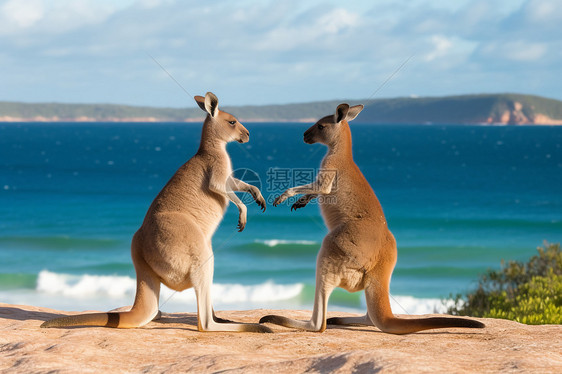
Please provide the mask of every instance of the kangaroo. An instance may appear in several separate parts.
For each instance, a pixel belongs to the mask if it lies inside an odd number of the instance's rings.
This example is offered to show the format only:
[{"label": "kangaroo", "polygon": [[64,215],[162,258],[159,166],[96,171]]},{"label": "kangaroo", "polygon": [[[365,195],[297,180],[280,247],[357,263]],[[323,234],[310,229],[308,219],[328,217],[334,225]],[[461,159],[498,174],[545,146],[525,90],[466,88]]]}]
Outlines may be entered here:
[{"label": "kangaroo", "polygon": [[[384,332],[395,334],[406,334],[429,329],[453,327],[483,328],[484,324],[470,319],[438,317],[410,319],[396,318],[392,312],[389,299],[390,278],[397,259],[397,250],[395,238],[389,230],[380,204],[372,189],[354,161],[352,153],[352,139],[349,124],[363,109],[362,105],[350,106],[344,103],[337,107],[335,114],[322,118],[304,133],[304,142],[308,144],[321,143],[329,148],[321,163],[321,168],[315,181],[311,184],[290,188],[276,198],[273,205],[277,206],[293,195],[304,194],[292,205],[291,210],[304,207],[313,199],[318,198],[322,215],[329,232],[324,239],[317,257],[316,272],[316,289],[311,321],[299,321],[280,316],[270,315],[261,318],[260,323],[272,323],[288,327],[311,331],[323,332],[328,324],[345,325],[374,325]],[[365,316],[326,319],[328,298],[335,287],[340,287],[350,292],[365,290],[368,311]]]},{"label": "kangaroo", "polygon": [[205,97],[195,96],[195,100],[201,109],[207,113],[203,126],[200,145],[197,153],[176,172],[156,197],[149,208],[141,226],[132,239],[131,254],[137,277],[137,289],[134,303],[130,311],[86,314],[57,318],[43,323],[40,327],[99,326],[125,328],[140,327],[159,317],[158,303],[161,283],[174,290],[181,291],[193,287],[196,293],[199,331],[273,332],[268,328],[258,324],[242,324],[216,318],[212,307],[210,294],[213,276],[214,262],[211,239],[226,210],[229,200],[235,204],[239,210],[238,231],[245,229],[247,209],[233,191],[249,192],[262,210],[266,210],[266,203],[259,189],[231,176],[232,170],[231,161],[226,149],[226,143],[233,141],[244,143],[249,141],[249,132],[234,116],[218,109],[218,98],[209,91]]}]

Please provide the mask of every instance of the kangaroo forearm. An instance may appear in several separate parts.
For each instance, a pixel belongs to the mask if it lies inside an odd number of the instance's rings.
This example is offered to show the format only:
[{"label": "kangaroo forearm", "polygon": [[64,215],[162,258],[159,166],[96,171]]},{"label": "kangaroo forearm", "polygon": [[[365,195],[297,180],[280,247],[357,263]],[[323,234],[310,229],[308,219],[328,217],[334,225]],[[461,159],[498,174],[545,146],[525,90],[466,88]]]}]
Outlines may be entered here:
[{"label": "kangaroo forearm", "polygon": [[233,191],[228,191],[227,190],[226,195],[230,201],[234,203],[238,208],[239,210],[243,209],[242,207],[246,208],[244,204]]},{"label": "kangaroo forearm", "polygon": [[286,191],[291,195],[301,194],[306,195],[325,195],[331,193],[331,182],[328,184],[324,184],[314,183],[306,185],[294,187]]},{"label": "kangaroo forearm", "polygon": [[252,193],[252,189],[257,188],[245,182],[235,178],[231,178],[229,183],[232,190],[238,192],[247,192]]}]

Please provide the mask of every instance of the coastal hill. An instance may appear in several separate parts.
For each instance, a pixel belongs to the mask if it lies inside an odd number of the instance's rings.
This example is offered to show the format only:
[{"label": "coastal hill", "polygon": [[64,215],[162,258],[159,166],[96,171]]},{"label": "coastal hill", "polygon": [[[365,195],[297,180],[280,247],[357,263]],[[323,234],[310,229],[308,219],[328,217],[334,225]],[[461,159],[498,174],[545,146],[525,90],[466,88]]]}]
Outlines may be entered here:
[{"label": "coastal hill", "polygon": [[[77,372],[146,373],[224,372],[235,373],[476,373],[562,373],[562,325],[529,326],[502,319],[479,319],[487,326],[482,329],[464,329],[456,328],[426,331],[407,335],[394,335],[382,333],[375,327],[330,327],[322,333],[305,332],[272,325],[273,334],[240,333],[202,333],[197,331],[197,318],[195,313],[164,313],[162,318],[138,329],[84,328],[64,328],[42,329],[38,326],[44,321],[68,313],[37,307],[0,304],[0,373],[73,373]],[[256,322],[265,314],[276,313],[303,320],[310,318],[311,311],[293,311],[251,310],[247,311],[216,311],[219,317],[245,322]],[[329,316],[342,316],[348,313],[329,312]]]},{"label": "coastal hill", "polygon": [[[482,94],[441,97],[398,98],[346,101],[352,105],[360,103],[367,106],[355,122],[392,124],[401,123],[472,124],[511,124],[516,125],[529,124],[562,125],[562,101],[537,96],[517,94]],[[199,108],[165,108],[102,104],[23,103],[11,102],[0,102],[0,122],[16,122],[20,121],[33,122],[188,122],[203,120],[203,114]],[[307,103],[276,105],[222,107],[226,111],[233,112],[241,121],[254,122],[311,122],[334,111],[336,106],[346,99]]]}]

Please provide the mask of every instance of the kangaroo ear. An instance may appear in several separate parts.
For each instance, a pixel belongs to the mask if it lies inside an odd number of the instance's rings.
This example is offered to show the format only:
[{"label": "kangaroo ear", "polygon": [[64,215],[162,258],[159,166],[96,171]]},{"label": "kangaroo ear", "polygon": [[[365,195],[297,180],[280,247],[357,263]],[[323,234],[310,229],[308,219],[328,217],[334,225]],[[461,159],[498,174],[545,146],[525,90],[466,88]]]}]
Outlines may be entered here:
[{"label": "kangaroo ear", "polygon": [[345,119],[348,113],[349,109],[349,105],[345,103],[341,103],[343,104],[338,105],[334,116],[336,124],[337,123],[338,123]]},{"label": "kangaroo ear", "polygon": [[347,114],[346,118],[345,118],[348,122],[351,121],[356,118],[359,113],[364,109],[364,106],[362,105],[355,105],[357,106],[350,107]]},{"label": "kangaroo ear", "polygon": [[206,111],[205,106],[205,98],[201,96],[195,96],[194,98],[199,107],[204,111]]},{"label": "kangaroo ear", "polygon": [[207,92],[204,103],[205,109],[211,116],[211,117],[215,117],[218,112],[218,98],[211,92]]}]

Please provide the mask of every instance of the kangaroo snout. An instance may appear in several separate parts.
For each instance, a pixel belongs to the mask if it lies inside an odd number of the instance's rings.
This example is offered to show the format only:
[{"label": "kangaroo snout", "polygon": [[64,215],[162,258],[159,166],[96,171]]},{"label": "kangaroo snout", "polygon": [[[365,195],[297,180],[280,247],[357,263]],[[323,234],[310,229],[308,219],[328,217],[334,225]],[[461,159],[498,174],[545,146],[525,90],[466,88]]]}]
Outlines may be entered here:
[{"label": "kangaroo snout", "polygon": [[312,144],[314,143],[313,136],[311,129],[307,129],[309,130],[305,131],[303,138],[304,142],[308,144]]},{"label": "kangaroo snout", "polygon": [[245,129],[241,131],[240,137],[238,140],[239,143],[245,143],[249,141],[250,132],[246,129]]}]

